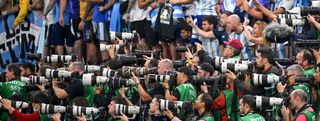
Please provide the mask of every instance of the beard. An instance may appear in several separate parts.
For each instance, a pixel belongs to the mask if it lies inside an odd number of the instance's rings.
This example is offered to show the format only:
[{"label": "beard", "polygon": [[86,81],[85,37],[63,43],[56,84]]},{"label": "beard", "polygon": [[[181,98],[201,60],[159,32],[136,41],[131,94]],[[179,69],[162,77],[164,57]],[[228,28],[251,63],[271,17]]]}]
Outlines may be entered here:
[{"label": "beard", "polygon": [[257,73],[263,73],[263,71],[265,67],[264,65],[256,65]]}]

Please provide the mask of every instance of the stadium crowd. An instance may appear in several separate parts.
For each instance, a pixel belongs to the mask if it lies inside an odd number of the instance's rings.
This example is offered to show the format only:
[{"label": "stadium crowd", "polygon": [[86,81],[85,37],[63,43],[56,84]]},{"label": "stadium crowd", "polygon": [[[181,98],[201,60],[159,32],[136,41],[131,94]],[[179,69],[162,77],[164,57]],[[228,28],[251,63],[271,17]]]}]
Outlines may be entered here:
[{"label": "stadium crowd", "polygon": [[5,71],[0,74],[0,121],[64,121],[111,121],[115,120],[154,121],[239,121],[320,121],[320,115],[320,15],[320,1],[316,0],[11,0],[0,0],[0,22],[11,16],[15,17],[13,25],[9,26],[10,31],[16,32],[30,16],[37,18],[41,21],[39,26],[45,29],[43,42],[44,49],[39,53],[29,53],[26,61],[6,65]]}]

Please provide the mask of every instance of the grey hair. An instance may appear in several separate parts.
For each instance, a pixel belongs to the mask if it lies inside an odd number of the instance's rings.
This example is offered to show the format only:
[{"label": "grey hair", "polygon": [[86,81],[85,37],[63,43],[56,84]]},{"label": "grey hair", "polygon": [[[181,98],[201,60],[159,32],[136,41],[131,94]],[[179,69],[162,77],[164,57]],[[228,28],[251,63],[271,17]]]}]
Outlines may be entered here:
[{"label": "grey hair", "polygon": [[303,67],[301,65],[295,64],[290,66],[286,69],[288,73],[288,71],[293,71],[297,73],[298,75],[296,76],[305,76]]},{"label": "grey hair", "polygon": [[292,90],[292,94],[295,96],[299,96],[297,97],[301,98],[302,101],[306,102],[307,101],[307,97],[308,97],[306,93],[301,89],[297,89],[293,91]]}]

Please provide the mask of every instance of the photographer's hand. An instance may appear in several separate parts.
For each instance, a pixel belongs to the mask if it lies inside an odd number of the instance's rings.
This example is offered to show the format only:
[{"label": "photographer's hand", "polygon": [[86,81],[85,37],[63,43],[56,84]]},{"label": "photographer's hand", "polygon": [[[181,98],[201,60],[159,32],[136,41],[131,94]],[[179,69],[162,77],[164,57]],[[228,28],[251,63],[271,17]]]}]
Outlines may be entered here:
[{"label": "photographer's hand", "polygon": [[164,82],[162,84],[164,88],[164,89],[169,90],[170,88],[167,80],[164,80]]},{"label": "photographer's hand", "polygon": [[201,44],[196,42],[196,44],[195,42],[196,48],[198,52],[202,50],[204,50],[203,44],[202,46]]},{"label": "photographer's hand", "polygon": [[51,117],[53,121],[62,121],[60,120],[61,114],[59,113],[54,113],[56,114],[52,114]]},{"label": "photographer's hand", "polygon": [[83,112],[81,116],[76,116],[76,118],[80,121],[86,121],[85,114],[84,116]]},{"label": "photographer's hand", "polygon": [[287,84],[286,82],[283,86],[282,83],[278,83],[277,86],[277,90],[279,93],[283,93],[287,85]]},{"label": "photographer's hand", "polygon": [[208,93],[208,89],[206,83],[204,82],[202,86],[201,84],[201,89],[204,93]]},{"label": "photographer's hand", "polygon": [[118,116],[116,117],[121,119],[121,121],[129,121],[126,115],[121,112],[121,116]]},{"label": "photographer's hand", "polygon": [[45,90],[45,85],[42,83],[36,85],[40,90],[42,92],[46,91]]},{"label": "photographer's hand", "polygon": [[227,83],[229,84],[233,82],[236,78],[237,77],[234,73],[229,70],[226,70],[228,71],[224,74],[227,76]]},{"label": "photographer's hand", "polygon": [[312,49],[314,57],[315,57],[317,64],[319,64],[320,62],[320,52],[316,51],[318,50]]},{"label": "photographer's hand", "polygon": [[114,49],[116,49],[114,45],[109,45],[111,46],[108,50],[109,55],[111,59],[114,59],[115,58],[116,50]]},{"label": "photographer's hand", "polygon": [[284,106],[282,106],[281,111],[281,112],[283,116],[284,121],[289,121],[290,119],[290,110]]},{"label": "photographer's hand", "polygon": [[9,110],[14,107],[10,106],[12,105],[11,101],[6,99],[1,99],[2,107],[5,109]]},{"label": "photographer's hand", "polygon": [[140,84],[140,80],[136,77],[134,73],[133,72],[131,73],[132,75],[131,79],[137,84],[135,85],[139,85]]},{"label": "photographer's hand", "polygon": [[163,111],[164,113],[170,120],[174,118],[174,116],[170,110],[169,109],[165,109],[165,111]]}]

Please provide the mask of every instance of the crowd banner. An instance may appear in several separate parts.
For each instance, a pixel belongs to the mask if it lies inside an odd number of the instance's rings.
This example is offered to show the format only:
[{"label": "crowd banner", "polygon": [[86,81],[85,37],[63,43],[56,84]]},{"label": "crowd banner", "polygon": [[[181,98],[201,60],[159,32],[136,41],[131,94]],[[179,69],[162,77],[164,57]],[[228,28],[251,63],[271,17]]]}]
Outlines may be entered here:
[{"label": "crowd banner", "polygon": [[35,12],[31,12],[19,26],[14,29],[12,29],[13,24],[15,19],[14,15],[2,16],[0,18],[0,68],[0,72],[1,72],[5,71],[6,65],[10,64],[11,63],[20,63],[24,61],[28,61],[26,58],[26,54],[29,53],[36,53],[40,32],[41,32],[42,20],[41,16],[37,15]]}]

